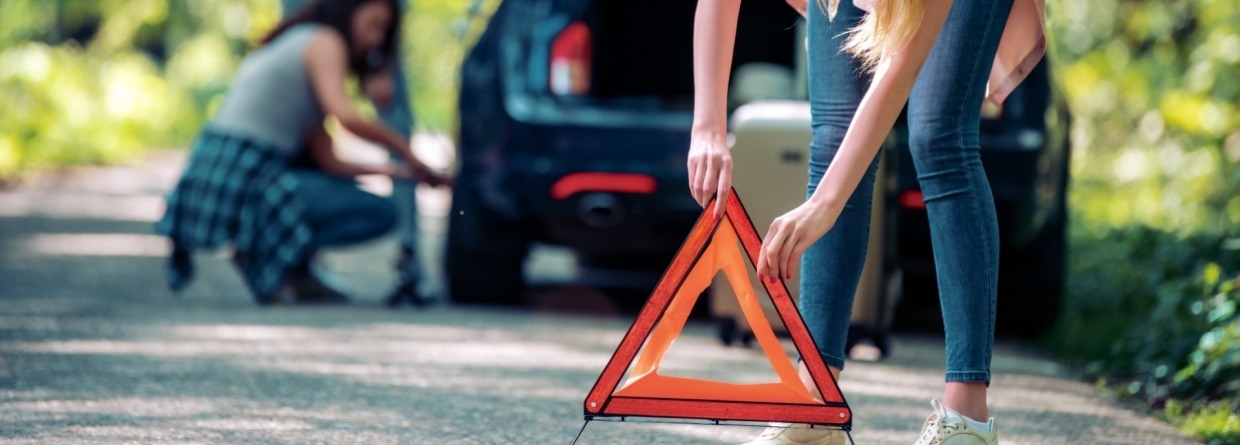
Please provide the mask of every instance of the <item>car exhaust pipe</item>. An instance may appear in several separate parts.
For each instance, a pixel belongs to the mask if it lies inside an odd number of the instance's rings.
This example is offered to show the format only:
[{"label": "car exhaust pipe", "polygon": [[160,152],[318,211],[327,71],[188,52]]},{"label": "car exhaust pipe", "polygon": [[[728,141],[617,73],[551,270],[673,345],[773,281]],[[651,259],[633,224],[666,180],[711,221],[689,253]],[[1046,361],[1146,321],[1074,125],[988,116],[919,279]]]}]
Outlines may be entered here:
[{"label": "car exhaust pipe", "polygon": [[602,229],[615,227],[621,224],[627,215],[623,205],[614,194],[597,192],[584,195],[579,199],[577,206],[577,213],[579,220],[588,227]]}]

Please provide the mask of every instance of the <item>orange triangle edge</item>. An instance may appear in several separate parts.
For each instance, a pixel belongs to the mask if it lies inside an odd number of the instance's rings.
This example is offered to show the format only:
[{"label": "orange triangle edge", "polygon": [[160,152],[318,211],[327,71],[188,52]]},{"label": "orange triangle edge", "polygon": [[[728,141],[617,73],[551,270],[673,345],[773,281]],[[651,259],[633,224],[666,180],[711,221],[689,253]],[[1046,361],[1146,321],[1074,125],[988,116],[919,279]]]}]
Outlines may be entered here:
[{"label": "orange triangle edge", "polygon": [[[756,264],[762,242],[735,189],[730,189],[724,218],[713,218],[713,201],[704,210],[584,401],[584,419],[639,417],[689,419],[714,421],[805,423],[851,430],[851,409],[820,355],[784,283],[771,276],[761,282],[822,398],[811,397],[800,381],[757,303],[748,277],[742,261]],[[719,271],[723,271],[734,288],[750,326],[781,381],[776,383],[738,384],[658,375],[658,362],[681,330],[694,303],[709,280]],[[621,381],[636,359],[638,363],[626,382]],[[743,253],[736,246],[739,240]],[[739,283],[749,289],[737,288]]]}]

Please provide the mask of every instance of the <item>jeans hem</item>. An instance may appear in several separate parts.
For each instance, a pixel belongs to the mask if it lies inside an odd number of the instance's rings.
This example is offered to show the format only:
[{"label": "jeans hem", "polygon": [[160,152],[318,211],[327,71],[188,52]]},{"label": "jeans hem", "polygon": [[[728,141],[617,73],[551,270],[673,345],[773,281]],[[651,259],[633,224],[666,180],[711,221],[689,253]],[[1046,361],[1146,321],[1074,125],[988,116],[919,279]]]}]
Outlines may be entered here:
[{"label": "jeans hem", "polygon": [[823,360],[827,366],[836,368],[842,371],[844,368],[846,360],[845,358],[838,357],[828,354],[820,354]]},{"label": "jeans hem", "polygon": [[946,372],[946,382],[967,383],[973,383],[977,382],[986,383],[989,387],[990,379],[990,372],[974,371],[967,371],[965,372]]}]

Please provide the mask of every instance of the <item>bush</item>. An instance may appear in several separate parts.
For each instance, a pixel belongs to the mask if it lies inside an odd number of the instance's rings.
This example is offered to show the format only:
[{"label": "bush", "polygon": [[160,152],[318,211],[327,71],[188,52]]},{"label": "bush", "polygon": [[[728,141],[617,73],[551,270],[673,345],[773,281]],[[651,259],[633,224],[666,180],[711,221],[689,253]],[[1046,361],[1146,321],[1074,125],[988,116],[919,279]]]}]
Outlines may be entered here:
[{"label": "bush", "polygon": [[[0,102],[22,113],[7,113],[0,123],[0,180],[12,178],[24,172],[67,165],[116,162],[134,159],[150,147],[186,147],[223,96],[236,68],[247,51],[276,24],[280,16],[278,0],[4,0],[0,2]],[[479,35],[499,0],[486,0],[470,15],[471,2],[462,0],[406,0],[404,47],[414,109],[422,130],[451,131],[456,99],[457,69],[470,43]]]},{"label": "bush", "polygon": [[1174,424],[1200,438],[1209,445],[1240,445],[1240,413],[1240,405],[1234,402],[1229,405],[1224,403],[1215,403],[1194,408],[1178,403],[1173,402],[1168,405],[1165,412],[1167,417],[1171,419]]},{"label": "bush", "polygon": [[211,104],[218,100],[243,51],[275,20],[275,3],[262,0],[205,0],[190,2],[166,0],[5,0],[0,3],[0,102],[21,113],[7,113],[0,123],[0,179],[11,178],[23,172],[74,164],[115,162],[133,159],[150,147],[186,145],[200,127]]},{"label": "bush", "polygon": [[1236,307],[1240,302],[1236,275],[1240,267],[1240,114],[1240,78],[1230,74],[1240,67],[1240,4],[1233,1],[1199,0],[1164,2],[1141,0],[1100,0],[1085,2],[1050,0],[1047,6],[1052,68],[1074,117],[1069,279],[1061,322],[1046,340],[1054,350],[1080,364],[1108,389],[1142,402],[1188,432],[1216,444],[1240,443],[1234,412],[1240,401],[1240,323]]},{"label": "bush", "polygon": [[173,87],[160,76],[159,69],[150,58],[138,53],[125,52],[105,58],[73,45],[53,46],[30,42],[4,50],[0,58],[0,74],[0,101],[22,113],[8,113],[0,124],[0,178],[12,176],[22,171],[65,165],[124,161],[132,158],[144,147],[174,144],[188,137],[200,116],[188,94]]},{"label": "bush", "polygon": [[1168,416],[1203,409],[1216,401],[1233,406],[1240,397],[1240,296],[1236,275],[1240,268],[1240,238],[1201,234],[1186,236],[1139,225],[1090,232],[1077,226],[1071,239],[1070,274],[1064,314],[1047,341],[1060,354],[1082,364],[1089,375],[1121,394],[1144,402],[1152,409],[1179,406],[1176,410],[1167,409]]}]

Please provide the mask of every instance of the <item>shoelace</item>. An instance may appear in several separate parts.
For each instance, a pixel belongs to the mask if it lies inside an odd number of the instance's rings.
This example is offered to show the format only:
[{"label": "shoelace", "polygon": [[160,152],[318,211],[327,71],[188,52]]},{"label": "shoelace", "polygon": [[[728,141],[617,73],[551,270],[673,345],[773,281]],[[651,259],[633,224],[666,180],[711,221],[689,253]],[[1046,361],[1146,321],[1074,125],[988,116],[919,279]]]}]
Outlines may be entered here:
[{"label": "shoelace", "polygon": [[918,440],[916,445],[937,445],[941,443],[941,438],[938,433],[941,418],[938,412],[931,414],[923,427],[922,435]]},{"label": "shoelace", "polygon": [[941,445],[947,436],[965,428],[964,423],[944,423],[941,415],[937,412],[931,414],[923,428],[923,435],[917,440],[917,445]]}]

